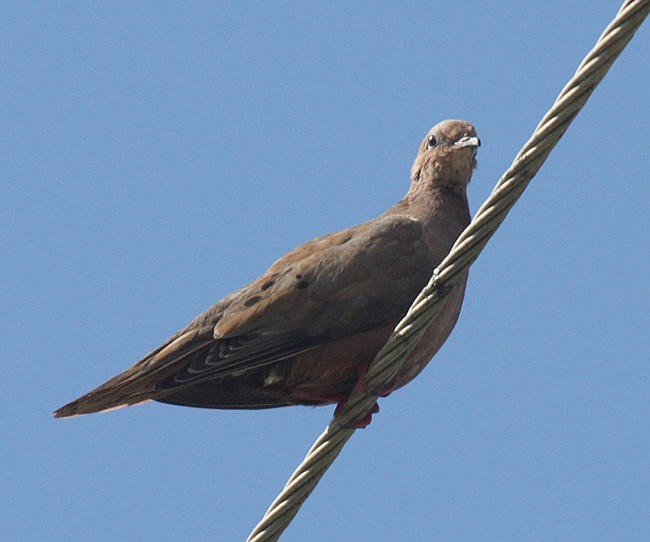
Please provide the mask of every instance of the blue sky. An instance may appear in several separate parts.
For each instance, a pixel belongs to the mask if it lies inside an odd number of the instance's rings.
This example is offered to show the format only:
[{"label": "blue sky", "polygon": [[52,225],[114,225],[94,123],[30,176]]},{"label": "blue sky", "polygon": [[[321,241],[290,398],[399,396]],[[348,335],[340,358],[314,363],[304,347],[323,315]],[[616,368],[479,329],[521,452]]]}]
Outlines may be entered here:
[{"label": "blue sky", "polygon": [[[332,408],[294,408],[255,412],[207,411],[152,403],[107,414],[54,421],[51,411],[124,369],[217,300],[262,273],[278,256],[312,237],[373,218],[404,195],[415,152],[426,130],[443,118],[464,118],[476,124],[483,144],[468,197],[475,211],[618,8],[617,2],[586,0],[570,2],[246,3],[9,3],[0,23],[3,55],[2,122],[2,330],[0,524],[5,540],[176,541],[243,540],[331,416]],[[356,433],[285,534],[283,541],[647,540],[650,535],[649,252],[650,31],[646,24],[636,35],[474,266],[461,319],[448,342],[417,381],[381,401],[381,411],[367,429]]]}]

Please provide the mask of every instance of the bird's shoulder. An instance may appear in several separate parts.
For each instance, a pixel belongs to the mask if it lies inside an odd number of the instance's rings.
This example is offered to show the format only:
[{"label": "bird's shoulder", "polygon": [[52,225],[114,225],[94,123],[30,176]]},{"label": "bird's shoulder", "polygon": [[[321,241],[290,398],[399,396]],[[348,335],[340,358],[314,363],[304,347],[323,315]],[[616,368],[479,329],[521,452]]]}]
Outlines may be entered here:
[{"label": "bird's shoulder", "polygon": [[322,333],[330,325],[339,328],[338,318],[341,322],[371,316],[370,320],[379,320],[383,323],[412,299],[431,273],[434,264],[423,240],[423,226],[419,221],[407,215],[385,214],[371,221],[314,239],[293,250],[278,260],[259,278],[222,301],[219,320],[215,324],[215,337],[232,336],[259,330],[288,331],[299,328],[308,328],[309,335]]},{"label": "bird's shoulder", "polygon": [[390,214],[386,213],[374,219],[356,226],[324,235],[313,239],[292,250],[277,260],[269,269],[266,274],[270,274],[292,265],[296,265],[331,253],[348,254],[363,245],[381,249],[383,243],[411,242],[422,238],[423,226],[418,220],[406,214]]}]

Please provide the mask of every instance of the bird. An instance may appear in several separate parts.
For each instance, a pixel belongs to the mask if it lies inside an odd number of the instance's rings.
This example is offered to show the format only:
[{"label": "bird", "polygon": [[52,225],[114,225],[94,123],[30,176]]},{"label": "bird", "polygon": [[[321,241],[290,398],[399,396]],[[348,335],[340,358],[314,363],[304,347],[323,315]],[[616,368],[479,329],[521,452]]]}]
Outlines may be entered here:
[{"label": "bird", "polygon": [[[335,414],[353,390],[363,386],[366,369],[439,264],[470,220],[467,188],[477,164],[476,155],[480,142],[473,124],[463,120],[444,120],[430,129],[420,145],[410,174],[410,186],[405,196],[382,215],[359,225],[316,238],[283,255],[259,278],[226,296],[128,369],[54,412],[56,418],[99,412],[153,400],[169,404],[217,409],[260,409],[296,405],[338,405]],[[415,347],[381,395],[385,396],[406,384],[419,374],[450,335],[459,317],[468,278],[465,272]],[[363,428],[370,420],[371,414],[356,425]]]}]

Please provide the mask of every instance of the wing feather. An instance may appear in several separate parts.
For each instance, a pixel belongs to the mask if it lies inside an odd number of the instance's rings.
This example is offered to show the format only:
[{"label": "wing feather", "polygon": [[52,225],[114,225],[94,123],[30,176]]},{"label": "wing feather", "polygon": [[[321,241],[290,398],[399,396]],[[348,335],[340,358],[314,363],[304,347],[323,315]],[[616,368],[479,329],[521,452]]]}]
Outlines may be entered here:
[{"label": "wing feather", "polygon": [[[405,215],[388,215],[368,223],[314,240],[288,254],[276,263],[261,277],[238,292],[221,311],[214,328],[214,342],[202,355],[183,360],[181,351],[171,361],[179,370],[157,387],[167,390],[262,367],[297,355],[335,340],[383,326],[400,318],[428,278],[434,265],[424,244],[421,223]],[[390,265],[399,257],[404,265]],[[398,266],[401,274],[393,271]]]}]

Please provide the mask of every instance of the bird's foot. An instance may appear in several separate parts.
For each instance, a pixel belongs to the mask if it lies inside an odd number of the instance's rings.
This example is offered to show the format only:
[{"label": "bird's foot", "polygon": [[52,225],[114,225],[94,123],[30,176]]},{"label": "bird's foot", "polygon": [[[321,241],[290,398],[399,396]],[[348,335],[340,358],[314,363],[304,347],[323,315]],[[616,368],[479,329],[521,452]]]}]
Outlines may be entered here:
[{"label": "bird's foot", "polygon": [[[371,423],[372,419],[372,415],[379,412],[379,406],[376,401],[374,404],[365,416],[357,420],[352,421],[349,423],[342,426],[348,429],[361,429],[367,427]],[[341,400],[337,402],[337,406],[334,413],[334,419],[338,418],[343,412],[343,407],[347,399]]]}]

